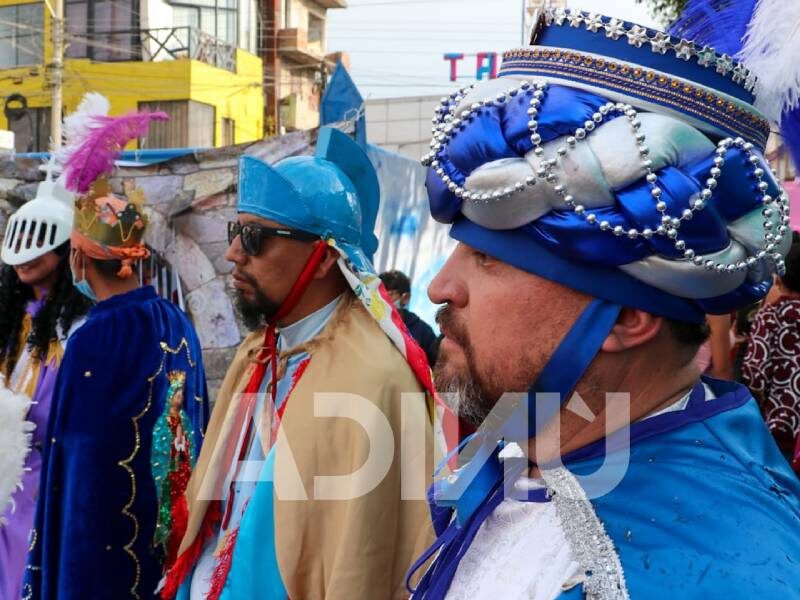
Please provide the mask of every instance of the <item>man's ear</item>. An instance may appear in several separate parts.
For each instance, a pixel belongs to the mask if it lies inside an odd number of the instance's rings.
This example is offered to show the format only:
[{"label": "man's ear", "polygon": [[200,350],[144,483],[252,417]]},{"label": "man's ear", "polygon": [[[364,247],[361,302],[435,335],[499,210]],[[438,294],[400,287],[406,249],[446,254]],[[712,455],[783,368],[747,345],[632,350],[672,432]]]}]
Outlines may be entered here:
[{"label": "man's ear", "polygon": [[72,270],[73,267],[79,271],[87,259],[83,251],[78,248],[73,247],[70,252],[69,259],[69,265]]},{"label": "man's ear", "polygon": [[641,310],[630,308],[623,308],[616,323],[601,347],[604,352],[622,352],[644,344],[655,338],[661,330],[663,319]]},{"label": "man's ear", "polygon": [[96,276],[100,276],[96,268],[93,260],[88,257],[85,253],[82,253],[82,257],[79,258],[77,264],[79,265],[83,264],[85,267],[86,279],[89,280],[90,276],[93,278]]},{"label": "man's ear", "polygon": [[314,278],[317,279],[323,279],[328,275],[332,268],[335,268],[339,255],[338,251],[333,248],[328,246],[325,256],[317,268]]}]

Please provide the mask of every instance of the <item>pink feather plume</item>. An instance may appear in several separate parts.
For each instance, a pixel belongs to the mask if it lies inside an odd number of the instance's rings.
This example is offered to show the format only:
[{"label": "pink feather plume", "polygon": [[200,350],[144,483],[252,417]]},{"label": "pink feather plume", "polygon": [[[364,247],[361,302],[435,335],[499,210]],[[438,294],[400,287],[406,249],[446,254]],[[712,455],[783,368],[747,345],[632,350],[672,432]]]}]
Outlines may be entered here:
[{"label": "pink feather plume", "polygon": [[139,112],[117,117],[101,116],[94,116],[86,138],[68,159],[65,164],[66,188],[79,194],[86,193],[97,178],[112,172],[114,165],[127,143],[146,135],[150,121],[164,121],[168,119],[168,115],[162,112]]}]

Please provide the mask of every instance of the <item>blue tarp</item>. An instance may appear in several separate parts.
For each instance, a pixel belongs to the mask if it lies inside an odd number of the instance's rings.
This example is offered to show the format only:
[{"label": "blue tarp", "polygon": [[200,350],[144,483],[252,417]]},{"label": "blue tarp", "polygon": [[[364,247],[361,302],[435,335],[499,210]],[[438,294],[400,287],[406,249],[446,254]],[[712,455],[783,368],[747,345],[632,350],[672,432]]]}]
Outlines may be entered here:
[{"label": "blue tarp", "polygon": [[342,63],[338,61],[336,68],[327,85],[321,101],[320,116],[320,122],[321,126],[343,121],[355,121],[355,139],[362,147],[366,147],[366,127],[363,107],[364,101],[357,87]]},{"label": "blue tarp", "polygon": [[[209,150],[205,148],[169,148],[167,149],[148,149],[124,151],[117,162],[118,165],[131,166],[142,166],[164,162],[183,156],[189,155],[198,152]],[[50,153],[46,152],[36,152],[32,153],[17,153],[14,157],[39,159],[44,162],[49,160]]]},{"label": "blue tarp", "polygon": [[381,191],[381,202],[376,228],[379,246],[375,256],[375,266],[379,273],[386,270],[396,269],[408,274],[412,284],[410,309],[434,327],[436,307],[427,297],[427,287],[438,272],[455,246],[455,242],[448,235],[449,227],[433,220],[429,211],[427,194],[424,186],[426,170],[419,162],[373,145],[368,145],[367,152],[378,174]]}]

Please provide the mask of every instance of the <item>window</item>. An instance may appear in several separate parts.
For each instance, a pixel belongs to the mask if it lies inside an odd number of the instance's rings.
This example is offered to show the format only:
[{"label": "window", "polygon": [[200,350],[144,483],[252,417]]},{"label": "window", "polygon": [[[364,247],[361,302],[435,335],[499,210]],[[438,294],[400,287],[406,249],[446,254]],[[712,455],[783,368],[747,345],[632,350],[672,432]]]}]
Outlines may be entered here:
[{"label": "window", "polygon": [[0,68],[35,65],[43,64],[43,29],[44,9],[42,4],[38,3],[0,7]]},{"label": "window", "polygon": [[215,110],[213,106],[190,100],[168,101],[140,102],[138,106],[140,110],[164,112],[170,117],[168,121],[151,123],[146,143],[148,148],[169,148],[184,147],[209,148],[214,146]]},{"label": "window", "polygon": [[308,20],[308,44],[318,44],[322,49],[323,45],[324,39],[325,20],[310,12],[309,11]]},{"label": "window", "polygon": [[173,20],[176,26],[189,26],[197,28],[219,40],[235,46],[238,44],[238,7],[237,0],[192,0],[188,2],[173,2]]},{"label": "window", "polygon": [[106,62],[133,60],[140,60],[138,28],[138,0],[66,0],[65,11],[67,40],[66,56],[72,58],[86,58]]},{"label": "window", "polygon": [[291,4],[292,0],[283,0],[283,8],[281,17],[282,21],[282,28],[291,28]]},{"label": "window", "polygon": [[221,146],[229,146],[235,144],[235,121],[232,119],[223,117],[221,120]]},{"label": "window", "polygon": [[256,53],[257,23],[257,17],[256,13],[257,7],[255,0],[241,0],[239,6],[239,20],[238,47],[247,50],[252,53]]},{"label": "window", "polygon": [[15,135],[15,152],[43,152],[49,150],[51,111],[50,107],[42,108],[29,108],[15,120],[9,122],[8,127]]}]

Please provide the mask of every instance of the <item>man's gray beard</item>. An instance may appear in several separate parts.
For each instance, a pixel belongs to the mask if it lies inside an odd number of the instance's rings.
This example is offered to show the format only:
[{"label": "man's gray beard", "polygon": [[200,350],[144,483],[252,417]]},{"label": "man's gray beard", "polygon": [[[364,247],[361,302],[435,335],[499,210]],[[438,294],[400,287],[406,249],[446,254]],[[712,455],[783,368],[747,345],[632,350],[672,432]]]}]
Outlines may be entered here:
[{"label": "man's gray beard", "polygon": [[451,410],[461,418],[476,427],[480,426],[491,411],[491,406],[485,401],[483,391],[477,382],[470,376],[445,377],[442,372],[436,372],[434,376],[437,390],[445,403]]}]

